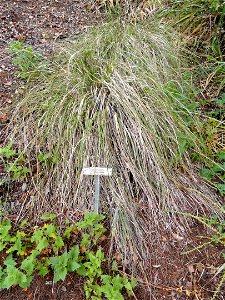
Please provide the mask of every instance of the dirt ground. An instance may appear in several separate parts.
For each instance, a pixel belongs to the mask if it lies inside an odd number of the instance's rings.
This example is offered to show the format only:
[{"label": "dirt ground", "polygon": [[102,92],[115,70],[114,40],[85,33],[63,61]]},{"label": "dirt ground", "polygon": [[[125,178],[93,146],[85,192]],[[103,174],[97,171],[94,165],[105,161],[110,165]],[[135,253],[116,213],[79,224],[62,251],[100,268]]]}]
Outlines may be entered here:
[{"label": "dirt ground", "polygon": [[71,34],[75,35],[85,30],[92,25],[101,22],[101,13],[95,9],[95,11],[90,4],[90,1],[64,0],[18,0],[14,1],[10,0],[1,0],[0,3],[0,96],[1,106],[11,103],[13,94],[15,90],[16,84],[15,77],[12,75],[14,70],[11,64],[11,60],[7,53],[7,46],[9,42],[13,40],[24,41],[31,44],[36,48],[40,48],[44,51],[47,52],[51,50],[53,45],[57,40],[61,40],[67,37]]},{"label": "dirt ground", "polygon": [[[11,58],[8,54],[7,49],[8,43],[13,40],[24,41],[31,44],[48,55],[54,47],[54,43],[71,35],[75,35],[85,30],[90,26],[101,22],[103,18],[103,13],[90,5],[90,0],[11,0],[0,0],[0,145],[4,143],[5,137],[5,127],[9,121],[10,115],[10,106],[14,100],[14,96],[21,83],[15,74],[15,69],[12,64]],[[192,248],[202,242],[197,236],[205,235],[205,230],[200,226],[194,223],[192,234],[188,236],[179,236],[171,232],[162,237],[161,245],[162,249],[152,249],[152,260],[145,266],[146,278],[141,278],[133,299],[144,300],[157,300],[166,299],[170,300],[183,299],[209,300],[221,274],[214,278],[215,271],[223,262],[220,256],[221,248],[210,248],[193,252],[188,255],[181,255],[182,251]],[[42,279],[37,276],[29,288],[23,290],[17,287],[7,290],[0,291],[0,299],[4,300],[41,299],[45,300],[66,299],[76,300],[85,299],[82,288],[82,281],[74,275],[68,275],[66,281],[53,285],[52,277]],[[225,299],[225,291],[221,291],[218,299]],[[157,255],[161,250],[164,254],[163,258]]]}]

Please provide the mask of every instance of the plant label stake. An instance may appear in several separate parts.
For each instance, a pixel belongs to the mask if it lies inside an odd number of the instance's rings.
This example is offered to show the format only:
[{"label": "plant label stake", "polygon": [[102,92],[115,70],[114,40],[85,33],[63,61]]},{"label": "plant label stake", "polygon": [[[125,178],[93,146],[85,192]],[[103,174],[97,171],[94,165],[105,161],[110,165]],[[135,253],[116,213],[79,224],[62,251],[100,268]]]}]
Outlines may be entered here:
[{"label": "plant label stake", "polygon": [[88,168],[83,168],[83,175],[91,175],[95,177],[95,189],[94,206],[94,211],[98,213],[99,211],[99,203],[100,185],[100,176],[111,176],[112,174],[112,168],[91,167],[90,167]]}]

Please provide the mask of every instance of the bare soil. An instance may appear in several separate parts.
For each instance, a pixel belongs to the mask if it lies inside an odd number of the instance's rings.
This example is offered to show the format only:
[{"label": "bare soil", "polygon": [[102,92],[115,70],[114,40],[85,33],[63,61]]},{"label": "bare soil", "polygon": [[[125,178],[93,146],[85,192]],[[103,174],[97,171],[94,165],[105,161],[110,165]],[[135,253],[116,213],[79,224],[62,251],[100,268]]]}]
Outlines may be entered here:
[{"label": "bare soil", "polygon": [[[89,4],[94,1],[85,0],[1,0],[0,7],[0,146],[5,140],[5,127],[9,121],[10,115],[10,107],[14,100],[15,93],[21,83],[15,74],[15,69],[12,63],[12,59],[8,54],[8,43],[13,40],[24,41],[33,45],[47,55],[52,51],[55,42],[86,30],[90,26],[102,22],[102,12]],[[198,237],[206,235],[205,229],[196,222],[190,235],[178,236],[175,232],[162,235],[159,245],[156,249],[152,248],[152,259],[145,267],[146,277],[139,278],[140,282],[135,292],[135,299],[142,300],[157,300],[166,299],[170,300],[183,299],[209,300],[221,275],[214,277],[216,270],[224,262],[221,258],[221,253],[225,248],[212,247],[199,251],[195,251],[187,255],[181,255],[182,251],[193,248],[204,241]],[[78,300],[85,299],[82,287],[83,281],[74,274],[70,274],[65,281],[53,285],[51,274],[49,278],[41,278],[37,276],[29,288],[23,290],[18,287],[0,291],[0,299],[4,300],[41,299],[57,300],[72,299]],[[13,187],[14,198],[21,198],[21,188]],[[222,289],[217,299],[225,299],[225,290]],[[163,252],[163,257],[158,255]]]}]

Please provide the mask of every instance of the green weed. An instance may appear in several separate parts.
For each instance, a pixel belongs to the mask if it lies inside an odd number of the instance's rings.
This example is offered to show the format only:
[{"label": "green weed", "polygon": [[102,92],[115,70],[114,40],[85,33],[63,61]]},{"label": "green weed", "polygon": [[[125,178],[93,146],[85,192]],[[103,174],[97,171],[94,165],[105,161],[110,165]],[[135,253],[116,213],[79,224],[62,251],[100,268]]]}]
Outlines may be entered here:
[{"label": "green weed", "polygon": [[[225,168],[223,135],[224,131],[224,127],[222,119],[225,113],[224,104],[225,96],[223,93],[220,98],[211,99],[209,104],[201,98],[201,90],[195,89],[193,84],[193,90],[187,84],[188,74],[185,75],[181,86],[179,86],[175,83],[170,83],[165,86],[165,88],[169,96],[177,101],[177,110],[176,114],[179,114],[183,119],[187,126],[193,134],[188,136],[179,132],[177,133],[179,145],[180,153],[182,155],[188,150],[191,154],[192,160],[200,162],[205,166],[200,171],[200,175],[203,177],[216,187],[221,195],[224,195],[225,191]],[[207,104],[211,106],[209,110]]]},{"label": "green weed", "polygon": [[[4,169],[6,174],[3,178],[0,183],[1,185],[6,184],[10,185],[11,182],[19,180],[19,181],[23,181],[31,174],[31,170],[28,166],[28,158],[23,151],[19,150],[15,150],[15,147],[13,143],[10,143],[0,149],[0,157],[3,163]],[[60,158],[56,151],[54,149],[50,152],[40,152],[35,156],[33,152],[33,166],[37,166],[39,174],[42,174],[45,170],[49,170],[53,166],[59,162]],[[36,173],[34,176],[38,174]]]},{"label": "green weed", "polygon": [[27,167],[27,162],[23,152],[21,151],[16,151],[13,147],[13,143],[10,143],[5,146],[6,147],[0,148],[0,157],[3,163],[6,172],[6,176],[0,181],[0,185],[6,184],[10,184],[11,181],[15,181],[18,180],[22,181],[26,179],[26,178],[30,173],[30,168]]},{"label": "green weed", "polygon": [[127,277],[119,275],[116,271],[110,271],[111,274],[106,274],[103,268],[104,263],[106,259],[104,253],[99,245],[99,241],[106,229],[102,226],[102,221],[104,217],[95,213],[86,213],[83,220],[72,225],[68,219],[63,228],[57,225],[57,216],[53,214],[42,215],[42,219],[46,222],[43,226],[37,226],[27,229],[25,220],[20,226],[18,230],[13,231],[11,222],[7,219],[0,222],[0,251],[3,257],[3,264],[0,268],[0,288],[9,288],[18,284],[22,288],[27,288],[32,281],[35,273],[37,273],[41,276],[45,276],[51,272],[54,274],[54,284],[61,280],[64,281],[68,273],[75,272],[80,276],[85,277],[84,291],[87,299],[101,300],[103,296],[110,300],[124,299],[121,291],[126,291],[127,295],[132,295],[136,283],[134,279],[130,280]]},{"label": "green weed", "polygon": [[212,160],[211,162],[211,166],[201,169],[200,173],[202,177],[203,177],[214,185],[218,190],[221,195],[225,195],[225,150],[221,151],[217,151],[216,153],[211,156]]},{"label": "green weed", "polygon": [[9,49],[9,54],[13,55],[13,57],[12,61],[14,65],[18,67],[18,71],[16,72],[19,76],[22,79],[26,79],[26,81],[36,77],[37,73],[37,67],[41,60],[42,60],[42,56],[40,52],[34,50],[32,46],[24,43],[25,42],[14,41],[10,42],[8,47]]}]

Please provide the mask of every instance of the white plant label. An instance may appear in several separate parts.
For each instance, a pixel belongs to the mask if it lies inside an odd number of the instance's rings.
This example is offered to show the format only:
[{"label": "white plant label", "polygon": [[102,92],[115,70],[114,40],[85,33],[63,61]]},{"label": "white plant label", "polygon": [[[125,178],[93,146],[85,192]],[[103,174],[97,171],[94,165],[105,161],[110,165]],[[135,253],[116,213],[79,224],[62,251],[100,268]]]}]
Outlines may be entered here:
[{"label": "white plant label", "polygon": [[103,176],[111,176],[112,174],[112,168],[108,168],[96,167],[91,167],[87,168],[83,168],[83,174],[86,175]]},{"label": "white plant label", "polygon": [[112,174],[112,168],[93,167],[92,167],[88,167],[90,168],[83,168],[83,175],[90,175],[95,176],[95,184],[94,209],[98,214],[99,212],[99,208],[100,202],[99,198],[100,190],[100,176],[111,176]]}]

